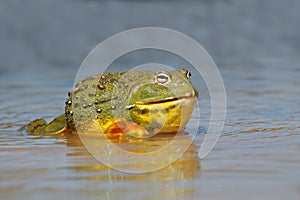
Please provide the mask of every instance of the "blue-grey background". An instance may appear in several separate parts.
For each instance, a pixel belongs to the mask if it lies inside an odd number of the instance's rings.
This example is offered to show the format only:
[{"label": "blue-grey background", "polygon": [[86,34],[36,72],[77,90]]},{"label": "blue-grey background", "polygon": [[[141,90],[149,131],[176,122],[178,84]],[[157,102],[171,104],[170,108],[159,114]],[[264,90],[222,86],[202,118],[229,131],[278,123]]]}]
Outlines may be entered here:
[{"label": "blue-grey background", "polygon": [[58,68],[67,67],[76,69],[88,53],[101,41],[118,32],[133,28],[147,26],[159,26],[178,30],[192,37],[202,44],[211,55],[219,66],[234,66],[270,65],[278,67],[296,66],[299,60],[298,55],[300,48],[299,37],[300,33],[299,18],[300,1],[294,0],[267,0],[263,1],[249,0],[244,1],[232,0],[226,0],[196,1],[192,0],[182,1],[128,1],[122,0],[118,1],[82,0],[47,0],[43,1],[35,0],[2,0],[0,4],[0,41],[1,45],[0,50],[1,70],[11,70],[23,68],[29,70],[40,68]]}]

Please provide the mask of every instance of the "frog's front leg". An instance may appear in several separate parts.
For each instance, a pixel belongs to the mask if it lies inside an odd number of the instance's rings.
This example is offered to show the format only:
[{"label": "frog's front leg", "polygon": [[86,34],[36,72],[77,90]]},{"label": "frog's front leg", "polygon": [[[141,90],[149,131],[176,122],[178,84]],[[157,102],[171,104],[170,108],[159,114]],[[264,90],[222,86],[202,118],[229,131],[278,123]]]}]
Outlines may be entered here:
[{"label": "frog's front leg", "polygon": [[150,135],[150,133],[143,127],[133,122],[128,121],[124,119],[119,119],[121,120],[118,120],[111,125],[109,127],[106,131],[106,135],[110,138],[114,138],[117,137],[121,139],[139,139],[148,138]]}]

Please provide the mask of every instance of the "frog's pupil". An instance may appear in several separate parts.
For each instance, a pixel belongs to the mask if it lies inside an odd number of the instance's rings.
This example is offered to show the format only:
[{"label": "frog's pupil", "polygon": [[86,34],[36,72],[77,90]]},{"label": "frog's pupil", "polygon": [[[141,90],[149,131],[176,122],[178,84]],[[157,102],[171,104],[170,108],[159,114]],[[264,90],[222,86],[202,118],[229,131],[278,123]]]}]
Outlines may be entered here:
[{"label": "frog's pupil", "polygon": [[161,74],[157,76],[157,81],[160,83],[166,83],[167,82],[169,77],[168,76],[164,74]]}]

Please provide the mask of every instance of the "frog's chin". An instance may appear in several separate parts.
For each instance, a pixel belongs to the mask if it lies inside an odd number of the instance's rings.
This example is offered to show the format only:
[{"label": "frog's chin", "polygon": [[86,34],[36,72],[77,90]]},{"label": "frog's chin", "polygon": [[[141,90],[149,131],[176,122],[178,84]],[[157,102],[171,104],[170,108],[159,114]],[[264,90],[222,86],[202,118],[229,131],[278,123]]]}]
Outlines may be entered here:
[{"label": "frog's chin", "polygon": [[185,126],[188,122],[190,118],[193,111],[194,106],[197,100],[197,96],[186,96],[178,98],[172,98],[166,99],[162,101],[158,101],[149,103],[136,103],[134,106],[140,110],[150,110],[150,114],[142,114],[144,113],[137,114],[140,120],[145,120],[151,122],[152,121],[158,122],[161,124],[156,132],[157,133],[175,133],[179,131],[182,131]]},{"label": "frog's chin", "polygon": [[168,109],[168,115],[167,115],[169,119],[173,118],[172,120],[168,121],[166,121],[166,123],[163,127],[159,132],[162,133],[173,133],[182,131],[188,122],[190,118],[197,100],[196,96],[192,96],[188,97],[184,97],[170,101],[163,103],[163,105],[162,106],[166,108],[167,111]]}]

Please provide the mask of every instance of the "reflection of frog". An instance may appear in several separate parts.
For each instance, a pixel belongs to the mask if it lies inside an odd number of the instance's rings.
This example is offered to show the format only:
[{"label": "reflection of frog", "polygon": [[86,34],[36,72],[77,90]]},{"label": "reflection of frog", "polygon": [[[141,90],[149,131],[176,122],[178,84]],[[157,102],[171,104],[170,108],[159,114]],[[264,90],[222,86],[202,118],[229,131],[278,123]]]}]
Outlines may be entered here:
[{"label": "reflection of frog", "polygon": [[[176,145],[168,151],[164,153],[160,152],[159,156],[151,157],[151,160],[144,162],[136,162],[136,159],[126,159],[122,153],[110,154],[103,150],[106,143],[96,142],[93,136],[94,144],[94,148],[99,150],[97,152],[98,156],[104,157],[108,160],[119,159],[118,165],[113,165],[122,171],[130,169],[133,173],[128,173],[120,172],[109,167],[103,165],[96,160],[87,152],[85,148],[78,143],[78,135],[70,135],[73,137],[67,137],[67,144],[70,148],[76,146],[67,156],[69,166],[67,170],[73,170],[69,173],[75,173],[78,180],[92,180],[95,187],[88,189],[95,192],[103,191],[108,199],[136,199],[133,197],[137,196],[137,199],[196,199],[196,193],[199,189],[197,184],[195,184],[195,180],[199,180],[201,169],[200,161],[197,155],[197,146],[192,142],[192,138],[185,132],[182,134],[178,134]],[[165,140],[169,141],[173,139],[173,135],[169,134],[151,138],[151,143],[143,143],[143,145],[137,142],[129,143],[118,143],[119,147],[127,151],[131,149],[140,150],[148,149],[152,146],[156,146],[160,149],[166,146]],[[177,153],[176,149],[181,148],[185,148],[187,144],[191,144],[180,157],[175,161],[158,170],[147,173],[135,174],[144,170],[149,169],[149,165],[157,165],[169,159]],[[123,187],[126,185],[125,189],[120,189],[120,183]]]},{"label": "reflection of frog", "polygon": [[29,134],[39,134],[46,133],[51,134],[60,133],[69,130],[88,133],[93,132],[99,132],[99,127],[107,136],[123,136],[126,132],[126,135],[143,136],[153,133],[161,133],[181,131],[189,120],[192,111],[197,98],[197,92],[192,86],[188,79],[190,78],[190,72],[183,70],[175,70],[155,72],[149,71],[131,71],[119,73],[117,72],[106,72],[100,75],[94,77],[90,77],[77,84],[74,90],[69,93],[69,97],[66,101],[65,114],[57,117],[48,124],[42,119],[35,120],[28,125],[24,127]]}]

